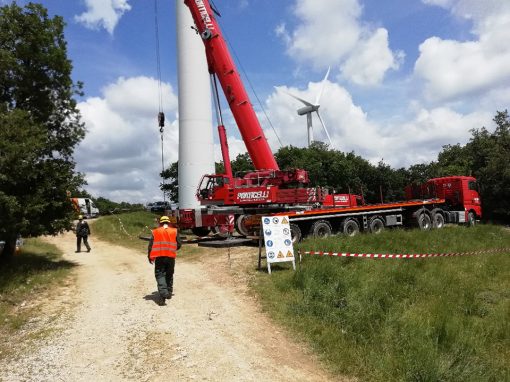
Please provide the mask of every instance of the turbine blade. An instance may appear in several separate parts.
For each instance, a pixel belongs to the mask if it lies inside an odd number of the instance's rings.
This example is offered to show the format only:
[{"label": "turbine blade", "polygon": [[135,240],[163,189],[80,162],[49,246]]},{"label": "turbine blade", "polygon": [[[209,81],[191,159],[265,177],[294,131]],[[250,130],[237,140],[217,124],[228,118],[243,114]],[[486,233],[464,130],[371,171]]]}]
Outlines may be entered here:
[{"label": "turbine blade", "polygon": [[323,92],[325,86],[325,82],[327,81],[330,71],[330,67],[329,66],[326,74],[321,84],[321,88],[319,93],[317,96],[315,103],[315,105],[319,105],[319,102]]},{"label": "turbine blade", "polygon": [[331,148],[333,149],[334,147],[327,129],[318,111],[316,111],[318,117],[325,132],[329,141]]},{"label": "turbine blade", "polygon": [[274,88],[292,97],[301,102],[305,105],[308,106],[313,107],[314,105],[307,101],[288,92],[282,89],[276,87]]}]

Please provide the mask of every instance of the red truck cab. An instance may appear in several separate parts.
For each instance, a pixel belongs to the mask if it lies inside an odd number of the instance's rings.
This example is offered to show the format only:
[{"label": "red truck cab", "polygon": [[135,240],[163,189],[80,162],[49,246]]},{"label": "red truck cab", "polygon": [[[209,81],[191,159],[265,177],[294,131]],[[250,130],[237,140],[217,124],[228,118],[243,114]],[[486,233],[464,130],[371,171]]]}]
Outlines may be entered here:
[{"label": "red truck cab", "polygon": [[482,215],[481,200],[477,182],[474,177],[466,176],[451,176],[447,177],[435,178],[429,180],[425,183],[420,185],[413,185],[407,186],[405,190],[406,194],[406,199],[410,200],[415,199],[431,199],[436,198],[445,200],[447,205],[453,210],[464,210],[466,214],[466,221],[469,222],[473,219],[480,219]]}]

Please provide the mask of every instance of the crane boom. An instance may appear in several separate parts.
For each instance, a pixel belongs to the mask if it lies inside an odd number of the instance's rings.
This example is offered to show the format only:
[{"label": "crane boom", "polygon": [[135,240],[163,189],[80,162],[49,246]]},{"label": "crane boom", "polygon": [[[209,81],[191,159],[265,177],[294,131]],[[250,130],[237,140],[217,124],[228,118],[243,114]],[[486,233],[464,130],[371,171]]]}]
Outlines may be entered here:
[{"label": "crane boom", "polygon": [[202,38],[205,48],[209,72],[217,77],[220,83],[241,135],[254,166],[258,170],[280,170],[268,143],[233,60],[227,46],[208,0],[184,0],[185,4],[189,7],[198,32]]}]

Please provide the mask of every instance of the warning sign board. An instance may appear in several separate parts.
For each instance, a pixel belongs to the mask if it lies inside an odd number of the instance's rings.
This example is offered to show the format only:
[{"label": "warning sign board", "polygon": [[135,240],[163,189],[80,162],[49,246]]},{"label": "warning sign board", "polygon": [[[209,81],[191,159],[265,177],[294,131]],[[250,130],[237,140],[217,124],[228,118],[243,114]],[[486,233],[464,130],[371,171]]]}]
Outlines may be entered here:
[{"label": "warning sign board", "polygon": [[262,218],[262,225],[268,271],[271,274],[271,263],[282,262],[292,262],[295,270],[295,259],[288,216],[266,216]]}]

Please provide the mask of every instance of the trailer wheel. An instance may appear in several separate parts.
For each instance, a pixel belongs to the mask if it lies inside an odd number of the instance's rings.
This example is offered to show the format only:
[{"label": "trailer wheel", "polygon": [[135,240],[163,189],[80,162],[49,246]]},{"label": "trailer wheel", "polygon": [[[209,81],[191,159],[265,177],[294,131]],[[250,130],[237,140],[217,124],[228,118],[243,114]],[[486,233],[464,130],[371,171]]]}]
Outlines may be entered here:
[{"label": "trailer wheel", "polygon": [[330,223],[328,221],[324,220],[319,220],[315,222],[311,225],[310,231],[310,235],[311,235],[316,238],[319,238],[331,236],[332,232],[332,228]]},{"label": "trailer wheel", "polygon": [[441,209],[438,208],[431,211],[432,220],[432,224],[433,228],[439,229],[443,228],[445,223],[445,219]]},{"label": "trailer wheel", "polygon": [[430,230],[432,227],[432,222],[430,216],[425,212],[421,212],[417,217],[417,221],[418,227],[422,230]]},{"label": "trailer wheel", "polygon": [[291,239],[293,244],[295,244],[301,241],[302,239],[302,234],[301,230],[297,224],[291,223],[290,222]]},{"label": "trailer wheel", "polygon": [[236,220],[235,223],[235,228],[237,232],[241,235],[245,236],[249,236],[250,233],[247,228],[245,224],[245,220],[250,216],[248,215],[239,215]]},{"label": "trailer wheel", "polygon": [[206,236],[210,233],[210,229],[207,227],[195,227],[193,228],[192,229],[192,233],[197,236],[202,237]]},{"label": "trailer wheel", "polygon": [[384,230],[385,226],[383,220],[379,217],[375,217],[371,219],[369,225],[370,232],[375,234],[379,234]]},{"label": "trailer wheel", "polygon": [[346,235],[351,237],[357,235],[359,232],[359,225],[356,220],[352,219],[348,219],[350,220],[345,221],[343,225],[343,233]]},{"label": "trailer wheel", "polygon": [[476,217],[474,212],[472,211],[471,210],[468,214],[467,219],[467,224],[470,228],[471,227],[476,225]]}]

